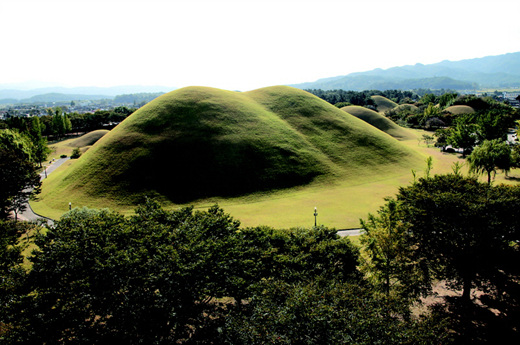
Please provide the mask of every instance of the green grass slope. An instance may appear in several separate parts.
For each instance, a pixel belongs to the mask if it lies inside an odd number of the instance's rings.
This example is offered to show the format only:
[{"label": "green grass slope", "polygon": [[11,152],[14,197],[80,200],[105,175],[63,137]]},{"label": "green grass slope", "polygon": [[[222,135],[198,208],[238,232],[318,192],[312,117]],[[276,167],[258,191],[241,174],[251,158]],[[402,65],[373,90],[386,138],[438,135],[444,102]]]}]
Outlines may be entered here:
[{"label": "green grass slope", "polygon": [[378,95],[374,95],[370,98],[374,101],[375,105],[376,103],[377,111],[383,113],[386,111],[393,109],[398,106],[398,104],[387,98],[383,96]]},{"label": "green grass slope", "polygon": [[75,162],[53,174],[45,181],[40,200],[50,208],[61,208],[70,201],[76,204],[99,207],[97,200],[104,199],[104,205],[129,205],[138,201],[143,195],[158,196],[177,204],[209,197],[229,197],[305,185],[314,182],[334,180],[346,176],[377,174],[394,167],[406,169],[423,161],[423,157],[391,137],[357,118],[302,90],[282,86],[261,89],[244,93],[201,87],[191,87],[175,90],[156,99],[140,109],[103,137]]},{"label": "green grass slope", "polygon": [[364,121],[378,129],[399,140],[406,140],[414,138],[413,134],[408,130],[399,126],[392,121],[381,114],[370,109],[364,107],[358,106],[348,106],[340,108],[341,110],[354,116]]}]

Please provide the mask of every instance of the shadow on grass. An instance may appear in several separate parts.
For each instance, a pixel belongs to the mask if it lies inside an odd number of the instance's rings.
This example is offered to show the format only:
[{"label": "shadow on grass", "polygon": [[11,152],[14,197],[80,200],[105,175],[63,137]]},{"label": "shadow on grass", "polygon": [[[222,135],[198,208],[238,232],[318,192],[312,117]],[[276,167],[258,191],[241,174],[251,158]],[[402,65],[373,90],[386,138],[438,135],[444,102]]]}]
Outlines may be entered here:
[{"label": "shadow on grass", "polygon": [[477,299],[467,302],[463,301],[460,297],[445,297],[445,303],[440,303],[431,307],[433,313],[449,321],[450,335],[453,344],[520,344],[520,305],[519,301],[520,293],[520,285],[518,281],[510,286],[508,291],[500,294],[486,294]]}]

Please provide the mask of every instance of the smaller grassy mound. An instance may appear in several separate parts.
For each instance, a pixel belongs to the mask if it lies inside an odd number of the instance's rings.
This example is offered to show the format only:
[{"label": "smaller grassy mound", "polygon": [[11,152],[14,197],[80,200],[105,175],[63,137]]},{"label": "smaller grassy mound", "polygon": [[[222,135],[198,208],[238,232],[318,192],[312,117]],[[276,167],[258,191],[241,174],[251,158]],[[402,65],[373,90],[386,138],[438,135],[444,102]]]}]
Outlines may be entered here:
[{"label": "smaller grassy mound", "polygon": [[106,134],[110,131],[106,130],[96,130],[91,132],[87,133],[80,137],[62,140],[57,142],[49,143],[49,146],[51,150],[51,153],[48,158],[49,160],[56,159],[63,155],[70,156],[74,148],[80,148],[81,152],[84,152]]},{"label": "smaller grassy mound", "polygon": [[399,104],[394,110],[397,112],[404,111],[402,110],[413,112],[417,111],[419,108],[416,106],[412,104]]},{"label": "smaller grassy mound", "polygon": [[406,140],[414,138],[413,134],[406,129],[399,126],[389,119],[385,117],[381,114],[367,108],[359,106],[347,106],[340,109],[362,120],[384,132],[395,138],[399,140]]},{"label": "smaller grassy mound", "polygon": [[374,102],[376,105],[378,112],[384,113],[385,112],[389,110],[393,109],[398,106],[398,104],[387,98],[379,95],[373,95],[375,96],[371,96],[371,98]]},{"label": "smaller grassy mound", "polygon": [[468,114],[476,112],[475,111],[472,107],[465,105],[455,105],[447,108],[443,111],[453,114],[454,115]]},{"label": "smaller grassy mound", "polygon": [[110,131],[108,130],[96,130],[91,132],[90,132],[74,140],[67,143],[67,146],[75,148],[78,147],[80,148],[93,145],[96,142],[102,137]]}]

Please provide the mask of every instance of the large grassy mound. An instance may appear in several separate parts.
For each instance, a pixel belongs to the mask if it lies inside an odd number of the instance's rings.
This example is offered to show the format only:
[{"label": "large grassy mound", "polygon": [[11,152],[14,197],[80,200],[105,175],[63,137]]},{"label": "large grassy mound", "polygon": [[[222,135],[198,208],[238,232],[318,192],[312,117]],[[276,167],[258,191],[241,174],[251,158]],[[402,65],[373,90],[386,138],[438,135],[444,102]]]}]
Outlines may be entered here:
[{"label": "large grassy mound", "polygon": [[377,111],[383,113],[389,110],[393,109],[398,106],[398,104],[387,98],[383,96],[378,95],[374,95],[370,98],[374,101],[375,105],[376,103]]},{"label": "large grassy mound", "polygon": [[401,127],[392,121],[381,114],[365,107],[351,105],[353,106],[349,106],[343,107],[340,109],[364,121],[373,126],[397,139],[401,140],[405,140],[412,139],[414,135],[410,131],[406,129]]},{"label": "large grassy mound", "polygon": [[41,201],[49,208],[63,208],[70,200],[75,205],[100,206],[95,200],[116,200],[107,205],[136,203],[143,195],[155,195],[176,203],[185,203],[207,197],[228,197],[258,192],[337,180],[345,176],[378,174],[392,168],[407,169],[423,160],[421,156],[398,141],[359,119],[302,90],[282,86],[261,89],[244,93],[201,87],[191,87],[175,90],[156,99],[137,111],[101,139],[76,161],[50,176],[44,185]]}]

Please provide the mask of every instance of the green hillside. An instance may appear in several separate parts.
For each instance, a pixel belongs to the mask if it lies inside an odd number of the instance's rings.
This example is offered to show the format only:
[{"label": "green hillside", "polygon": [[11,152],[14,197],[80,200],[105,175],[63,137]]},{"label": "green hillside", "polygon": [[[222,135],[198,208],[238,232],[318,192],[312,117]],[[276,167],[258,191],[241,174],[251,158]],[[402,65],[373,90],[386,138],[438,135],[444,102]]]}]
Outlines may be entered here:
[{"label": "green hillside", "polygon": [[383,115],[365,107],[351,105],[340,109],[362,120],[384,132],[395,138],[399,140],[407,140],[413,138],[413,134],[406,129],[401,127]]},{"label": "green hillside", "polygon": [[379,112],[383,113],[389,110],[393,109],[398,106],[398,104],[387,98],[379,95],[373,95],[375,96],[371,96],[371,98],[374,102],[376,105],[378,113]]},{"label": "green hillside", "polygon": [[120,206],[135,204],[145,195],[158,197],[176,204],[185,203],[208,197],[230,197],[325,182],[330,183],[346,176],[376,176],[393,168],[403,170],[422,164],[424,158],[398,141],[357,118],[302,90],[281,86],[261,89],[243,93],[203,87],[189,87],[176,90],[157,98],[134,113],[98,141],[75,162],[70,162],[45,181],[39,204],[45,204],[47,209],[63,209],[70,201],[75,205],[99,206],[99,200],[103,199],[103,205]]}]

